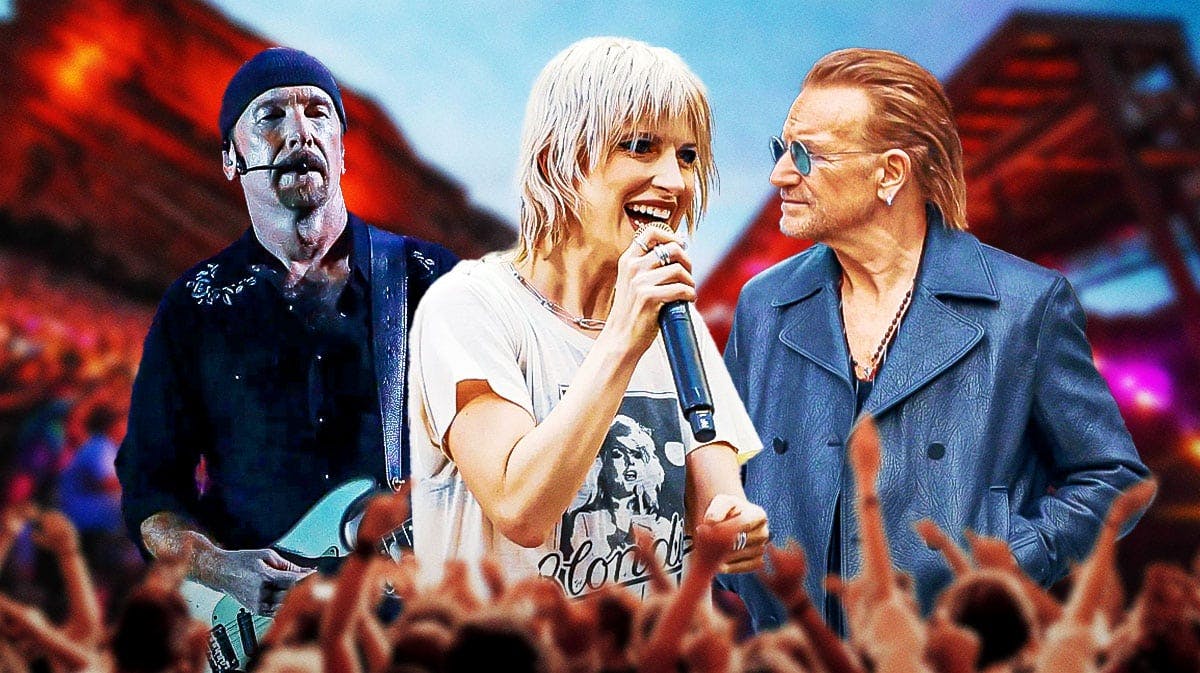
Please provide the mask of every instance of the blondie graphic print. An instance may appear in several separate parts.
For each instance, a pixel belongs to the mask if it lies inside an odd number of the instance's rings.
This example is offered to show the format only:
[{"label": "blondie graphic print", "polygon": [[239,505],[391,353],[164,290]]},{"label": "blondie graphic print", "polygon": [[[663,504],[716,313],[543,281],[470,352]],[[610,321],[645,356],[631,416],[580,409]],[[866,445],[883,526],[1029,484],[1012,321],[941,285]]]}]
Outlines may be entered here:
[{"label": "blondie graphic print", "polygon": [[[660,338],[639,358],[603,440],[593,445],[543,447],[547,467],[562,452],[582,452],[595,458],[573,475],[544,473],[540,479],[571,479],[578,492],[554,516],[552,530],[538,529],[539,544],[529,547],[511,540],[485,513],[475,493],[468,488],[445,440],[458,411],[458,385],[464,381],[485,381],[496,395],[526,411],[537,425],[550,417],[596,343],[563,322],[523,286],[501,257],[489,257],[479,261],[464,261],[433,285],[417,309],[411,332],[410,394],[414,540],[421,586],[435,587],[443,578],[444,563],[452,558],[466,563],[477,591],[488,586],[478,566],[484,558],[493,558],[511,583],[539,574],[556,580],[570,596],[582,596],[609,584],[622,584],[644,595],[649,584],[646,569],[635,557],[634,536],[643,530],[653,541],[652,552],[678,583],[691,542],[685,534],[685,455],[697,446],[679,409],[670,366]],[[691,312],[715,408],[716,441],[734,447],[742,461],[761,450],[761,444],[700,314]]]},{"label": "blondie graphic print", "polygon": [[653,538],[653,551],[668,573],[678,578],[686,550],[684,532],[685,451],[677,402],[673,395],[627,392],[580,492],[563,517],[557,529],[557,550],[543,557],[539,563],[539,574],[556,579],[570,596],[577,596],[609,583],[622,584],[638,590],[649,579],[645,567],[634,558],[635,530],[644,530]]}]

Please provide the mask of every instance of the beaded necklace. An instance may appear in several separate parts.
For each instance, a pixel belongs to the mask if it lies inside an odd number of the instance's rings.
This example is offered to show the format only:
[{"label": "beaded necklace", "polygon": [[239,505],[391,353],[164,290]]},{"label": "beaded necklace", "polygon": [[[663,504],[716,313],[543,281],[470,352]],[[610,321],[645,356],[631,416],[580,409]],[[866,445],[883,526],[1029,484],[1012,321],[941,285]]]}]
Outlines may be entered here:
[{"label": "beaded necklace", "polygon": [[899,323],[910,303],[916,279],[910,286],[903,299],[887,330],[883,336],[868,364],[864,366],[858,362],[851,356],[851,362],[857,379],[864,381],[873,381],[883,358],[886,349],[898,329]]}]

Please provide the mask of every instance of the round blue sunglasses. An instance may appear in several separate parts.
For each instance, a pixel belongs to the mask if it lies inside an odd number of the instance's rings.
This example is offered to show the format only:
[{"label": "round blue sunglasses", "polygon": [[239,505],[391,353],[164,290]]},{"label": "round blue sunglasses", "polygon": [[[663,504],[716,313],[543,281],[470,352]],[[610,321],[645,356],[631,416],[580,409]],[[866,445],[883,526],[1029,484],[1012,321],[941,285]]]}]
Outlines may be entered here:
[{"label": "round blue sunglasses", "polygon": [[860,154],[878,154],[878,152],[868,151],[853,151],[831,152],[820,154],[813,154],[802,141],[796,140],[786,143],[778,136],[773,136],[770,141],[772,156],[776,164],[786,151],[790,154],[793,164],[801,175],[807,176],[811,174],[813,158],[831,161],[831,157]]}]

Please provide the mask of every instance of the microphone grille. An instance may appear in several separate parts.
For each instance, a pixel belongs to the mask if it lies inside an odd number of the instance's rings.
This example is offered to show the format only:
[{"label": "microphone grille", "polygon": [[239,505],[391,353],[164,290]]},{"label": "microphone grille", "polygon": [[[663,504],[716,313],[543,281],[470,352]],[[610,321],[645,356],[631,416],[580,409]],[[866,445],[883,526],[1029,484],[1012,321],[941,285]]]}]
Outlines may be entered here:
[{"label": "microphone grille", "polygon": [[664,221],[652,221],[652,222],[641,224],[637,229],[634,236],[640,236],[645,232],[647,228],[652,227],[658,228],[666,232],[673,234],[676,232]]}]

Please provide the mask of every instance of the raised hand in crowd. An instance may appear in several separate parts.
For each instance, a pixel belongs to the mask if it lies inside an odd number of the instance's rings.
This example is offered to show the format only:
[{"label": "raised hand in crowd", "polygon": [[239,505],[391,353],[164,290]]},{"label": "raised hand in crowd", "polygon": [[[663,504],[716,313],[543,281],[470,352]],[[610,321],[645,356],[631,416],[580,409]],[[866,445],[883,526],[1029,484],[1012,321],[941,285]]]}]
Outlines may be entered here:
[{"label": "raised hand in crowd", "polygon": [[46,511],[35,519],[33,540],[38,546],[53,554],[59,566],[71,608],[62,627],[64,634],[74,642],[90,647],[97,647],[105,637],[102,608],[88,568],[80,549],[79,536],[74,526],[66,516],[56,511]]},{"label": "raised hand in crowd", "polygon": [[0,594],[0,636],[15,645],[29,663],[42,658],[55,670],[74,671],[96,663],[101,652],[84,644],[75,642],[61,629],[52,624],[39,608],[22,604]]},{"label": "raised hand in crowd", "polygon": [[[780,599],[788,609],[791,624],[812,641],[812,652],[817,663],[830,673],[862,673],[863,669],[848,650],[845,644],[825,622],[812,603],[804,587],[806,560],[803,549],[790,540],[783,549],[768,547],[767,554],[771,570],[762,572],[760,576],[764,582]],[[793,656],[794,661],[804,664],[803,657]]]},{"label": "raised hand in crowd", "polygon": [[873,420],[868,414],[859,422],[849,441],[849,459],[853,467],[862,547],[862,573],[841,586],[841,596],[851,628],[851,643],[873,663],[873,670],[881,672],[914,672],[928,670],[923,662],[926,634],[912,591],[901,591],[896,572],[892,565],[876,484],[882,458],[882,446]]},{"label": "raised hand in crowd", "polygon": [[[916,530],[929,546],[943,554],[954,575],[954,580],[939,597],[930,621],[931,632],[926,647],[925,657],[938,671],[973,671],[1031,656],[1041,631],[1034,605],[1033,593],[1045,593],[1038,587],[1024,584],[1017,577],[1023,577],[1006,543],[999,539],[970,537],[976,556],[972,559],[930,519],[916,523]],[[1046,594],[1056,610],[1060,609],[1056,601]]]},{"label": "raised hand in crowd", "polygon": [[1020,585],[1023,593],[1033,603],[1038,633],[1061,617],[1063,606],[1053,595],[1021,570],[1007,542],[990,536],[977,535],[968,530],[965,535],[970,547],[971,555],[976,565],[983,569],[993,569],[1004,573]]},{"label": "raised hand in crowd", "polygon": [[370,599],[370,589],[382,589],[382,581],[375,564],[386,562],[380,550],[381,540],[402,525],[410,516],[408,484],[400,490],[375,496],[368,502],[358,528],[355,549],[342,565],[332,596],[322,608],[319,637],[326,673],[362,673],[357,645],[362,645],[371,672],[381,670],[387,663],[386,645],[381,643],[382,631],[372,611],[375,602]]},{"label": "raised hand in crowd", "polygon": [[1125,619],[1115,632],[1107,653],[1107,662],[1102,668],[1103,673],[1135,673],[1139,671],[1158,670],[1185,673],[1200,673],[1200,582],[1181,568],[1163,563],[1153,563],[1146,569],[1142,589]]},{"label": "raised hand in crowd", "polygon": [[1120,617],[1120,606],[1111,600],[1112,596],[1123,597],[1116,565],[1116,543],[1119,532],[1131,518],[1146,509],[1156,493],[1158,483],[1152,478],[1131,487],[1115,499],[1106,517],[1092,554],[1077,570],[1073,587],[1059,620],[1049,626],[1038,656],[1037,669],[1040,673],[1085,673],[1099,670],[1101,649],[1112,627]]},{"label": "raised hand in crowd", "polygon": [[179,590],[187,570],[190,547],[186,544],[179,554],[162,555],[149,567],[141,583],[130,592],[112,628],[108,649],[115,670],[119,673],[206,673],[209,669],[207,660],[209,625],[191,617]]},{"label": "raised hand in crowd", "polygon": [[[742,527],[737,520],[721,517],[719,523],[704,522],[697,526],[694,534],[690,569],[658,618],[653,631],[643,648],[643,655],[639,662],[639,669],[645,673],[667,673],[676,669],[694,621],[702,622],[695,643],[698,651],[711,651],[721,649],[713,645],[722,641],[720,628],[714,628],[711,619],[705,619],[711,610],[702,603],[711,597],[710,588],[713,580],[726,561]],[[721,659],[699,657],[706,669],[715,672],[728,670],[728,657]],[[648,535],[641,534],[638,547],[645,548],[649,541]]]},{"label": "raised hand in crowd", "polygon": [[77,532],[68,519],[59,512],[50,511],[39,513],[27,506],[16,509],[11,508],[4,513],[0,538],[0,550],[6,551],[26,523],[32,524],[34,542],[52,554],[58,563],[66,590],[69,608],[66,620],[62,625],[54,625],[38,607],[22,604],[0,594],[0,633],[22,653],[27,664],[43,657],[55,670],[75,670],[86,665],[101,665],[104,630],[102,613],[89,571],[80,552]]}]

